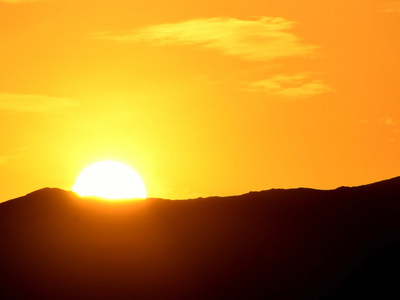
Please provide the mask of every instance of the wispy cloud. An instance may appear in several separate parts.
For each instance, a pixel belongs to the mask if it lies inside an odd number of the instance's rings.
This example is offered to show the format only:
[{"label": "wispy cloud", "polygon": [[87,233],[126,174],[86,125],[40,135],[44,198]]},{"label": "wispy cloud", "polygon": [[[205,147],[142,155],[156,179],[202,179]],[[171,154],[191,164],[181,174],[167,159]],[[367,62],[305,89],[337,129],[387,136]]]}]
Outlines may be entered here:
[{"label": "wispy cloud", "polygon": [[312,80],[308,79],[309,74],[305,73],[296,73],[298,74],[290,75],[282,74],[273,76],[267,79],[248,83],[245,83],[246,87],[244,90],[255,92],[260,92],[283,97],[290,98],[304,98],[332,91],[334,90],[331,88],[321,80]]},{"label": "wispy cloud", "polygon": [[0,110],[4,110],[24,112],[42,112],[53,111],[69,107],[77,106],[77,101],[71,98],[55,97],[48,96],[42,95],[18,94],[6,93],[0,93]]},{"label": "wispy cloud", "polygon": [[257,20],[243,20],[231,18],[214,17],[216,18],[209,18],[195,19],[183,22],[154,25],[137,30],[118,34],[99,33],[95,35],[96,38],[109,39],[124,42],[134,42],[145,41],[150,42],[156,45],[195,45],[201,47],[218,51],[224,54],[239,57],[247,60],[266,61],[284,57],[303,56],[307,56],[313,54],[318,47],[313,45],[302,43],[298,37],[287,31],[294,27],[295,23],[284,18],[270,17],[263,17]]},{"label": "wispy cloud", "polygon": [[0,165],[4,164],[10,160],[11,158],[12,160],[12,157],[7,155],[0,155]]},{"label": "wispy cloud", "polygon": [[22,155],[18,154],[12,154],[8,155],[0,155],[0,165],[3,165],[9,163],[10,161],[14,161],[21,158]]},{"label": "wispy cloud", "polygon": [[[26,151],[27,153],[27,149],[24,145],[24,147],[19,147],[6,149],[4,148],[0,149],[0,165],[4,165],[10,163],[10,162],[15,163],[16,161],[20,161],[25,155]],[[2,150],[6,150],[6,152],[2,152]]]},{"label": "wispy cloud", "polygon": [[0,0],[0,2],[9,3],[15,4],[16,3],[28,3],[32,2],[47,1],[45,0]]},{"label": "wispy cloud", "polygon": [[393,126],[395,124],[394,120],[390,117],[385,117],[387,118],[383,118],[379,119],[379,123],[385,125],[389,126]]},{"label": "wispy cloud", "polygon": [[391,13],[400,12],[400,1],[392,1],[394,2],[389,2],[384,5],[383,8],[383,12],[387,13]]}]

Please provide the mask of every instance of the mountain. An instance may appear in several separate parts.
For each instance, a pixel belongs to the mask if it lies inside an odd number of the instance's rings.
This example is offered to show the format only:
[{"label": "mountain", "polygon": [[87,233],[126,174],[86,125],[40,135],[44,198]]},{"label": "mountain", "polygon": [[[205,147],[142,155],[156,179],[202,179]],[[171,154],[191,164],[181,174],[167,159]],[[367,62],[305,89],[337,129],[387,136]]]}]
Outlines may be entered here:
[{"label": "mountain", "polygon": [[342,187],[334,190],[294,189],[277,189],[250,193],[239,196],[202,198],[176,201],[160,199],[149,199],[138,202],[111,202],[80,198],[76,194],[58,189],[46,188],[0,204],[0,299],[361,299],[365,297],[380,299],[399,299],[400,207],[400,177],[392,179],[360,187]]}]

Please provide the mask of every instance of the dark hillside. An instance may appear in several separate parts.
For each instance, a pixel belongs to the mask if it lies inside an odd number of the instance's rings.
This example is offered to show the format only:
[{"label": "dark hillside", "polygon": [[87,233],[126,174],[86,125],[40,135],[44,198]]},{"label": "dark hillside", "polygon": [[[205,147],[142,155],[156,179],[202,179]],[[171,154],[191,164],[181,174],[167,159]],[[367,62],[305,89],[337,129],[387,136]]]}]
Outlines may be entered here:
[{"label": "dark hillside", "polygon": [[78,198],[75,194],[57,189],[45,189],[0,204],[0,299],[351,299],[369,296],[384,299],[398,299],[400,233],[400,177],[389,180],[365,186],[350,188],[344,187],[329,191],[307,189],[275,190],[251,193],[240,196],[203,198],[180,201],[149,199],[143,202],[115,203]]}]

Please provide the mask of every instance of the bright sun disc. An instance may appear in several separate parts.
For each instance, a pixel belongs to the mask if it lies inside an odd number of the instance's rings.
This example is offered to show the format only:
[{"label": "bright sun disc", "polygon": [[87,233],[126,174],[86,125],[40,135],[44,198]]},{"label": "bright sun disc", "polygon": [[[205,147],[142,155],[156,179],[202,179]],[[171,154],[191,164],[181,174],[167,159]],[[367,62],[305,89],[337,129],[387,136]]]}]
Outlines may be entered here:
[{"label": "bright sun disc", "polygon": [[72,190],[81,196],[88,196],[99,197],[109,199],[121,199],[142,198],[146,198],[146,192],[144,184],[139,175],[131,168],[124,164],[113,161],[102,161],[89,166],[80,173],[76,180]]}]

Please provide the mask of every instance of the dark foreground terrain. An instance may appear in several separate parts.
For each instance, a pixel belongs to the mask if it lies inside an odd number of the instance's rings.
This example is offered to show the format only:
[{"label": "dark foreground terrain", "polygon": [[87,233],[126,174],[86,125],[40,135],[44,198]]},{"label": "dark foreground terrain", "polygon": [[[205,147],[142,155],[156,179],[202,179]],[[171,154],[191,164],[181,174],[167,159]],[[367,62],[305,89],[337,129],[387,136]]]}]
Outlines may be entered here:
[{"label": "dark foreground terrain", "polygon": [[351,188],[344,187],[329,191],[307,189],[275,190],[251,193],[240,196],[179,201],[152,199],[140,202],[105,202],[80,198],[71,192],[47,188],[0,204],[0,299],[363,299],[367,297],[374,299],[400,299],[399,279],[400,261],[400,177],[370,185]]}]

